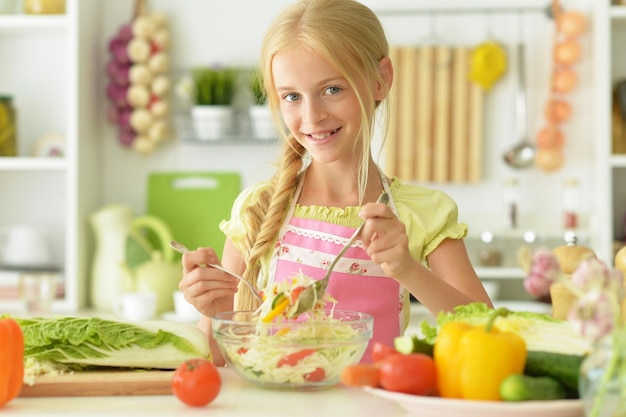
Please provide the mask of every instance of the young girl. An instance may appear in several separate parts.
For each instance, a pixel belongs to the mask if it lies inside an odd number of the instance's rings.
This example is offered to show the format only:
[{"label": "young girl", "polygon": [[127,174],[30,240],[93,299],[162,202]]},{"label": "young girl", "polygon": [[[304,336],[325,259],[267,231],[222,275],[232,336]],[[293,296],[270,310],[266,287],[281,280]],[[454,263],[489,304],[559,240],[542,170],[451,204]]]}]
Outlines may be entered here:
[{"label": "young girl", "polygon": [[[277,171],[269,181],[256,184],[243,191],[234,204],[231,219],[222,223],[221,228],[227,236],[221,264],[262,289],[269,283],[284,280],[300,271],[316,279],[323,278],[327,266],[360,224],[366,222],[360,238],[348,251],[333,272],[326,291],[338,301],[337,308],[371,313],[375,319],[373,340],[392,345],[394,337],[404,333],[409,313],[409,292],[433,314],[474,301],[491,303],[468,258],[463,240],[468,228],[457,221],[457,206],[451,198],[439,191],[403,183],[384,175],[372,158],[371,143],[378,114],[382,112],[394,75],[384,31],[375,13],[356,0],[301,0],[286,8],[270,26],[263,40],[260,63],[269,101],[279,126],[285,126],[283,151]],[[205,316],[198,325],[210,336],[210,317],[221,311],[257,308],[256,303],[247,288],[232,277],[214,268],[204,268],[199,265],[219,262],[213,248],[201,248],[184,254],[181,287],[187,299]],[[384,189],[390,196],[390,204],[374,203]],[[216,364],[224,363],[211,340]],[[363,360],[370,359],[369,348]]]}]

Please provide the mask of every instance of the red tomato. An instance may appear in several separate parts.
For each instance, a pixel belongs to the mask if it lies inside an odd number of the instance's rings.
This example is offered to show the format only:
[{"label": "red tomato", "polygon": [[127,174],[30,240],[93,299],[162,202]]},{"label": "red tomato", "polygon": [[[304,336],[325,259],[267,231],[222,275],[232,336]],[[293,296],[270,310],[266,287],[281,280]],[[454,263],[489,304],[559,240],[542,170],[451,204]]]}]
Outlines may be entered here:
[{"label": "red tomato", "polygon": [[294,304],[297,300],[299,297],[301,293],[306,287],[302,286],[299,286],[292,289],[290,299],[291,303]]},{"label": "red tomato", "polygon": [[301,360],[315,353],[317,349],[306,349],[294,352],[285,356],[278,361],[277,367],[290,366],[294,366]]},{"label": "red tomato", "polygon": [[372,349],[372,359],[374,363],[380,362],[387,358],[388,356],[393,355],[400,354],[396,349],[390,346],[384,344],[380,342],[374,342]]},{"label": "red tomato", "polygon": [[186,361],[175,370],[172,382],[172,389],[177,398],[184,403],[190,406],[199,407],[205,406],[212,402],[219,394],[221,387],[221,377],[216,367],[210,361],[199,358]]},{"label": "red tomato", "polygon": [[390,391],[420,395],[429,395],[435,392],[437,380],[435,363],[432,357],[421,353],[415,353],[406,355],[389,355],[381,364],[381,368],[380,381],[382,388]]},{"label": "red tomato", "polygon": [[316,369],[304,375],[304,380],[310,382],[318,382],[323,381],[326,377],[326,375],[324,369],[320,368],[316,368]]}]

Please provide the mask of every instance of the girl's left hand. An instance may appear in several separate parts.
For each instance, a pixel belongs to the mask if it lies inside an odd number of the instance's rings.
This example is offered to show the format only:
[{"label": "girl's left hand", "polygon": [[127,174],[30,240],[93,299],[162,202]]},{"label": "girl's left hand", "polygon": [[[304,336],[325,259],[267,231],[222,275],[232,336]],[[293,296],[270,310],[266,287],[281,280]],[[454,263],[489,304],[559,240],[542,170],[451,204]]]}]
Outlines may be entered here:
[{"label": "girl's left hand", "polygon": [[398,219],[388,205],[380,203],[368,203],[362,207],[359,216],[367,221],[361,233],[361,237],[366,251],[372,260],[377,264],[381,265],[385,273],[389,276],[397,278],[401,277],[405,272],[409,272],[416,261],[410,254],[408,245],[409,241],[406,231],[405,225]]}]

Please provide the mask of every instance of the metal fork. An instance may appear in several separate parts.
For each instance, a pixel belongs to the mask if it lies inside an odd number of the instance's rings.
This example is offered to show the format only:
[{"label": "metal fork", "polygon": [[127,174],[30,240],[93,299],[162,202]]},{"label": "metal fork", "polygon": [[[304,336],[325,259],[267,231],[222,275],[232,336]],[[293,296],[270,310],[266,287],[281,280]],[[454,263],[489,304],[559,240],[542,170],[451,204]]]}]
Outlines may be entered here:
[{"label": "metal fork", "polygon": [[[321,299],[326,289],[332,272],[338,261],[352,245],[354,243],[361,232],[366,222],[363,222],[355,231],[349,240],[340,251],[328,267],[323,278],[311,284],[305,289],[301,293],[298,299],[298,307],[294,314],[296,316],[312,309],[316,301],[317,300]],[[386,191],[383,191],[376,203],[381,203],[388,204],[389,200],[389,197]]]},{"label": "metal fork", "polygon": [[[251,283],[246,280],[242,277],[235,273],[226,269],[218,264],[210,264],[204,265],[204,264],[200,266],[207,267],[211,267],[222,271],[236,278],[248,286],[251,291],[253,295],[259,302],[263,302],[262,297],[258,294],[257,290],[253,287]],[[171,248],[182,254],[189,251],[183,244],[177,241],[173,240],[168,244]]]}]

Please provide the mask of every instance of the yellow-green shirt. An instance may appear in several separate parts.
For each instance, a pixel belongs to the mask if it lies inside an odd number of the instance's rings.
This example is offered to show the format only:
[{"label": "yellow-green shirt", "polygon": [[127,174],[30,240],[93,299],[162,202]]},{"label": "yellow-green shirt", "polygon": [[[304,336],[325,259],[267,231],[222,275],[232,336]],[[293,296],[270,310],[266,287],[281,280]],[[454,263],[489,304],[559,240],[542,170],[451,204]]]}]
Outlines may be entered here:
[{"label": "yellow-green shirt", "polygon": [[[392,202],[395,206],[400,220],[405,224],[409,240],[409,250],[414,258],[427,265],[426,257],[446,238],[457,239],[463,239],[467,234],[467,225],[458,222],[458,208],[454,200],[442,191],[426,187],[403,183],[394,178],[391,182],[390,187]],[[243,221],[243,215],[248,205],[255,204],[261,191],[267,186],[268,182],[260,182],[249,187],[240,193],[232,207],[231,218],[221,222],[220,228],[236,247],[241,250],[246,231],[246,226]],[[359,207],[349,207],[343,208],[315,206],[305,206],[295,205],[294,217],[314,219],[356,228],[362,223],[362,219],[358,217]],[[257,284],[258,288],[263,288],[267,282],[272,254],[272,249],[261,261],[261,272]]]}]

